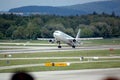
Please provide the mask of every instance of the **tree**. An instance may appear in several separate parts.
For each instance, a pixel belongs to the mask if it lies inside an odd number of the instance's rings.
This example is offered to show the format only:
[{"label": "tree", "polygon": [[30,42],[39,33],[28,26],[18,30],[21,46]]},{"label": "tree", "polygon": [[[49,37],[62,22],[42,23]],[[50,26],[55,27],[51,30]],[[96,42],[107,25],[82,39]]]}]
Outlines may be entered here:
[{"label": "tree", "polygon": [[65,32],[70,35],[74,37],[76,37],[76,34],[75,34],[73,29],[72,28],[69,28],[65,29]]},{"label": "tree", "polygon": [[116,16],[114,10],[111,15],[111,17],[115,17]]},{"label": "tree", "polygon": [[98,37],[100,36],[108,38],[111,37],[119,37],[120,35],[120,17],[115,17],[115,12],[111,12],[113,13],[110,15],[106,13],[98,14],[95,12],[93,12],[93,14],[78,16],[64,16],[46,15],[40,15],[22,16],[12,14],[10,15],[6,14],[0,15],[0,36],[6,38],[23,39],[36,39],[38,37],[44,37],[48,38],[49,37],[53,37],[53,32],[56,30],[60,30],[69,34],[73,36],[76,36],[77,33],[79,28],[83,31],[81,31],[81,36],[84,37]]},{"label": "tree", "polygon": [[103,38],[110,37],[111,37],[112,31],[111,27],[106,23],[104,22],[98,22],[94,24],[94,29],[92,28],[94,32],[95,36],[100,37],[105,37]]},{"label": "tree", "polygon": [[20,27],[16,27],[18,28],[13,32],[12,37],[14,39],[25,39],[24,27],[18,26]]},{"label": "tree", "polygon": [[80,30],[81,28],[81,32],[80,35],[81,33],[80,37],[92,37],[93,35],[93,31],[91,27],[93,26],[89,25],[80,24],[76,30],[77,32],[79,28]]},{"label": "tree", "polygon": [[6,37],[12,38],[13,31],[14,32],[17,28],[17,26],[10,26],[6,31]]},{"label": "tree", "polygon": [[3,39],[4,37],[4,35],[1,31],[0,33],[0,39]]},{"label": "tree", "polygon": [[36,26],[37,25],[31,22],[29,22],[25,30],[25,34],[27,39],[36,39],[37,37],[38,32],[39,34],[40,28]]},{"label": "tree", "polygon": [[96,13],[94,10],[93,15],[97,15],[97,11]]}]

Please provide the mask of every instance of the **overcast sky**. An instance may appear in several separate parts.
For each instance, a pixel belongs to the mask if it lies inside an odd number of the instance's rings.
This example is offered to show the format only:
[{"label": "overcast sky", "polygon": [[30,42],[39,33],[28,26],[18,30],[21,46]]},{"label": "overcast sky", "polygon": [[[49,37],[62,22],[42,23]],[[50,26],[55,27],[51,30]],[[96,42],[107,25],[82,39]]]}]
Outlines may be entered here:
[{"label": "overcast sky", "polygon": [[65,6],[70,5],[81,4],[90,2],[99,1],[106,1],[104,0],[0,0],[0,11],[8,11],[9,9],[23,6],[35,5],[42,6]]}]

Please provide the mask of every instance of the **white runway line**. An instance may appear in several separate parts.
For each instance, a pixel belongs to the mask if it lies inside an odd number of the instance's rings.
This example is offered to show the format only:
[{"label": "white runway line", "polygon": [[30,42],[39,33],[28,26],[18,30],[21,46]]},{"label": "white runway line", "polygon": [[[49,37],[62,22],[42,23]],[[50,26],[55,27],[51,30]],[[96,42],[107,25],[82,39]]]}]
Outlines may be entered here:
[{"label": "white runway line", "polygon": [[0,70],[9,69],[20,68],[29,67],[40,66],[44,66],[44,64],[27,64],[23,65],[18,65],[10,66],[6,66],[0,67]]},{"label": "white runway line", "polygon": [[[29,58],[31,57],[27,58],[0,58],[0,60],[23,60],[36,59],[80,59],[81,55],[80,57],[33,57]],[[120,58],[120,56],[113,56],[109,57],[107,56],[105,57],[97,57],[100,59],[107,59],[105,58],[109,59],[116,58]],[[90,57],[83,57],[85,58],[89,59],[87,58],[93,59],[95,57],[92,56]]]},{"label": "white runway line", "polygon": [[[11,53],[9,54],[22,53],[29,53],[42,52],[55,52],[68,51],[74,51],[87,50],[109,50],[110,48],[115,49],[120,49],[120,45],[103,45],[99,46],[95,46],[83,47],[76,47],[75,49],[70,47],[64,47],[60,49],[59,49],[56,47],[38,47],[34,46],[36,47],[32,46],[26,46],[20,47],[22,46],[18,47],[20,46],[16,46],[16,48],[24,48],[22,49],[18,49],[4,50],[0,50],[0,54],[7,54]],[[12,47],[14,46],[9,46],[9,48]],[[1,47],[2,47],[4,46],[0,46]],[[7,45],[6,47],[8,47]]]}]

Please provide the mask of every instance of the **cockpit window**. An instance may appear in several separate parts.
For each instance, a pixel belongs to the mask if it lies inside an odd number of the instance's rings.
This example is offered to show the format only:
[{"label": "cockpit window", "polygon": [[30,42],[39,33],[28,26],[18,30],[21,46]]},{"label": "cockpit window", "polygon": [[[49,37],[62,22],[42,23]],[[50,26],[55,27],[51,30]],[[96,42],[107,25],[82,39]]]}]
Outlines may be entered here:
[{"label": "cockpit window", "polygon": [[55,33],[60,33],[60,31],[55,31]]}]

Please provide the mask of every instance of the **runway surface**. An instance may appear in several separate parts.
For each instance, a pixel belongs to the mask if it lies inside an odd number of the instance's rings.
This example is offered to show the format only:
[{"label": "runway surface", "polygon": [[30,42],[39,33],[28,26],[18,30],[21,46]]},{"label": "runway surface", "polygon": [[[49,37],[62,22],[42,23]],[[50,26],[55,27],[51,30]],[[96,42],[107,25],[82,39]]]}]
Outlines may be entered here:
[{"label": "runway surface", "polygon": [[[93,69],[79,70],[75,70],[61,71],[53,71],[39,72],[41,71],[37,72],[32,72],[28,74],[31,74],[35,79],[36,80],[102,80],[107,77],[114,77],[119,78],[119,80],[120,80],[120,76],[119,77],[120,73],[120,68],[111,68],[107,69]],[[10,80],[10,79],[13,74],[14,73],[0,73],[0,80]]]},{"label": "runway surface", "polygon": [[120,49],[120,45],[103,45],[99,46],[96,46],[82,47],[70,48],[72,47],[63,47],[59,49],[56,47],[43,47],[29,46],[0,46],[0,48],[10,48],[6,50],[0,50],[0,54],[6,54],[11,53],[9,54],[18,53],[28,53],[43,52],[52,52],[67,51],[71,51],[86,50],[103,50],[108,49],[108,50],[112,48],[113,49]]}]

